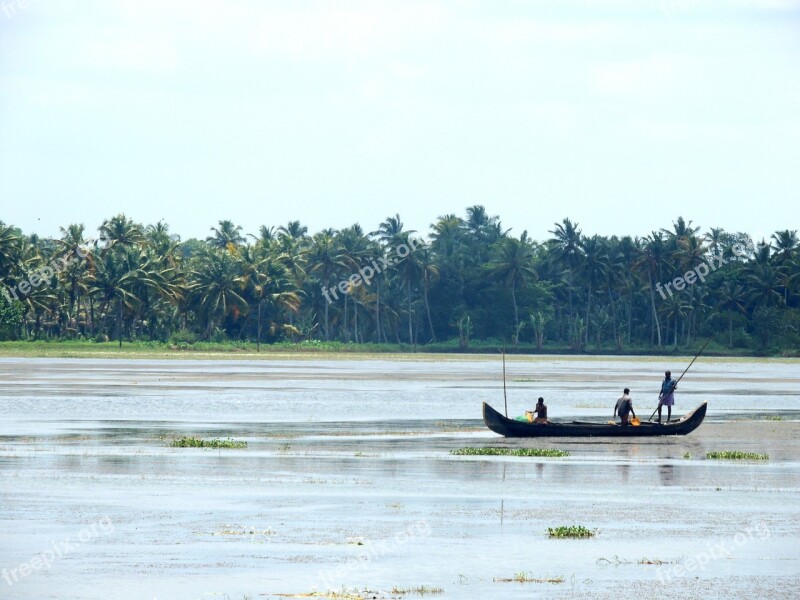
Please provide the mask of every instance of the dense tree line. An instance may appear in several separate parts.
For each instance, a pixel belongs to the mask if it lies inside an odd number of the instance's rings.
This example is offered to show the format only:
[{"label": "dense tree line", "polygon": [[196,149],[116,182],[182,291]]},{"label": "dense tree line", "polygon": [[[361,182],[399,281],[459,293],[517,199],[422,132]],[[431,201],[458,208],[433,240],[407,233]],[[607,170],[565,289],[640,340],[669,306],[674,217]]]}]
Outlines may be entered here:
[{"label": "dense tree line", "polygon": [[450,214],[438,218],[425,237],[405,229],[399,215],[388,218],[369,234],[357,224],[342,230],[327,229],[312,235],[296,220],[278,228],[263,226],[253,235],[229,221],[220,221],[206,240],[181,240],[162,222],[146,227],[121,214],[102,222],[97,239],[89,239],[83,225],[62,227],[60,239],[44,239],[0,222],[0,339],[84,338],[130,340],[247,340],[259,343],[311,340],[424,344],[449,340],[463,348],[478,339],[536,348],[591,349],[676,348],[716,333],[719,341],[733,347],[774,352],[797,348],[800,337],[800,248],[796,230],[780,231],[755,245],[748,235],[713,228],[704,233],[682,218],[646,237],[585,235],[569,218],[553,226],[550,239],[537,243],[524,232],[516,238],[481,206],[472,206],[463,218]]}]

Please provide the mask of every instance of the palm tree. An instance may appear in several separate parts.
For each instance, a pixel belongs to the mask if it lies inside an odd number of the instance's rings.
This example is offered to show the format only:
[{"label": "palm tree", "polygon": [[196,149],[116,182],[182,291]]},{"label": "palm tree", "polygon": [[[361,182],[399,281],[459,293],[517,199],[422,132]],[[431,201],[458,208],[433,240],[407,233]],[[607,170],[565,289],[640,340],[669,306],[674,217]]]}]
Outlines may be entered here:
[{"label": "palm tree", "polygon": [[524,232],[519,240],[513,237],[504,239],[500,242],[493,260],[489,263],[488,268],[493,278],[502,282],[505,288],[510,290],[514,315],[514,331],[513,344],[517,346],[520,326],[516,294],[517,287],[526,285],[531,282],[536,281],[537,275],[534,265],[534,253],[531,245],[527,238],[527,232]]},{"label": "palm tree", "polygon": [[299,294],[292,287],[287,269],[284,262],[284,256],[280,255],[276,257],[271,256],[255,261],[243,260],[245,272],[242,277],[243,281],[258,304],[257,315],[257,352],[260,348],[262,329],[262,319],[266,309],[272,309],[275,317],[270,323],[270,328],[273,336],[279,328],[285,332],[299,333],[294,327],[281,324],[279,320],[279,313],[285,309],[297,314],[301,303]]},{"label": "palm tree", "polygon": [[678,346],[678,325],[679,321],[685,319],[687,312],[690,308],[683,294],[675,294],[668,297],[664,303],[663,314],[665,321],[665,329],[670,321],[670,319],[673,323],[673,344],[675,350]]},{"label": "palm tree", "polygon": [[431,224],[432,232],[431,237],[432,241],[431,245],[431,249],[440,261],[446,262],[450,266],[458,267],[457,256],[458,249],[463,245],[463,231],[465,227],[464,221],[460,218],[453,214],[440,216],[435,223]]},{"label": "palm tree", "polygon": [[687,223],[683,218],[679,216],[677,221],[673,222],[673,230],[663,229],[661,230],[663,234],[667,235],[669,239],[674,240],[677,244],[679,240],[687,238],[694,237],[701,227],[692,227],[692,222],[691,220]]},{"label": "palm tree", "polygon": [[228,252],[217,250],[208,250],[199,254],[194,261],[191,273],[192,282],[190,288],[193,300],[205,317],[206,323],[206,337],[210,338],[214,327],[219,324],[231,313],[236,314],[247,309],[247,303],[242,294],[242,278],[241,261],[239,257]]},{"label": "palm tree", "polygon": [[316,275],[323,291],[324,301],[324,320],[325,340],[330,341],[329,316],[329,305],[333,301],[329,299],[328,293],[334,294],[334,298],[338,298],[335,287],[333,292],[328,291],[332,278],[345,264],[345,258],[335,238],[326,232],[321,232],[312,237],[311,245],[306,253],[306,260],[311,267],[309,272]]},{"label": "palm tree", "polygon": [[[408,241],[408,235],[415,232],[414,230],[408,231],[404,231],[404,226],[398,213],[393,217],[389,217],[380,224],[378,230],[374,231],[370,235],[376,238],[378,242],[381,246],[379,250],[383,256],[395,252],[398,247]],[[382,333],[385,338],[385,332],[382,332],[381,309],[381,300],[382,282],[387,278],[387,273],[383,272],[376,278],[376,324],[379,343]],[[409,305],[409,331],[411,328],[411,309]],[[412,270],[408,269],[409,275]],[[410,289],[408,293],[410,300]]]},{"label": "palm tree", "polygon": [[22,238],[18,229],[12,226],[7,226],[0,220],[0,279],[3,283],[4,296],[10,297],[9,292],[5,290],[5,283],[12,283],[16,284],[21,262]]},{"label": "palm tree", "polygon": [[127,248],[135,246],[142,246],[145,242],[145,237],[141,225],[134,222],[123,214],[119,214],[103,222],[99,229],[101,241],[106,243],[105,251],[112,250],[117,247]]},{"label": "palm tree", "polygon": [[789,296],[790,290],[794,281],[798,276],[795,266],[795,257],[797,256],[800,245],[796,230],[785,230],[774,233],[771,237],[773,242],[772,248],[776,251],[771,257],[783,271],[784,276],[781,282],[783,289],[783,298],[785,306],[789,304]]},{"label": "palm tree", "polygon": [[137,289],[143,285],[157,290],[160,283],[153,273],[145,254],[138,247],[124,248],[120,245],[114,245],[114,250],[95,258],[89,281],[89,294],[100,299],[100,313],[108,318],[110,309],[116,309],[115,324],[116,337],[120,348],[122,344],[123,322],[123,310],[133,311],[142,300]]},{"label": "palm tree", "polygon": [[792,260],[800,247],[800,241],[797,235],[797,230],[788,230],[779,231],[770,236],[774,243],[772,247],[775,251],[773,257],[781,264]]},{"label": "palm tree", "polygon": [[725,311],[728,318],[729,348],[733,348],[733,318],[736,313],[745,314],[746,310],[747,296],[743,287],[734,280],[728,280],[718,289],[718,295],[717,308]]},{"label": "palm tree", "polygon": [[589,238],[583,237],[581,240],[581,247],[583,251],[583,260],[580,269],[580,273],[584,282],[587,287],[587,294],[585,340],[585,344],[588,344],[589,330],[592,323],[591,317],[592,297],[593,292],[598,288],[600,282],[605,279],[605,274],[608,257],[607,250],[603,241],[597,234]]},{"label": "palm tree", "polygon": [[414,229],[406,232],[399,214],[395,214],[395,217],[389,217],[380,224],[378,230],[372,233],[388,250],[392,251],[402,244],[406,242],[408,234],[415,233]]},{"label": "palm tree", "polygon": [[[655,301],[655,285],[661,278],[661,268],[665,261],[665,256],[666,250],[662,234],[654,231],[651,235],[645,238],[636,266],[643,275],[648,285],[650,298],[652,322],[654,324],[658,347],[662,346],[661,328]],[[653,341],[651,332],[651,345]]]},{"label": "palm tree", "polygon": [[[409,251],[409,253],[395,262],[393,268],[398,273],[401,282],[405,288],[408,308],[408,325],[409,343],[414,345],[415,339],[413,332],[412,321],[414,313],[412,299],[412,287],[421,281],[423,274],[423,266],[418,253]],[[413,248],[416,245],[408,241],[410,232],[404,232],[398,236],[396,249],[404,245],[409,248]]]},{"label": "palm tree", "polygon": [[[749,303],[752,308],[758,305],[769,307],[782,304],[784,296],[781,292],[784,278],[784,270],[767,260],[757,260],[750,263],[745,267],[746,279],[749,289]],[[763,246],[756,252],[756,256],[769,254],[769,246]]]},{"label": "palm tree", "polygon": [[223,249],[227,249],[231,252],[235,251],[236,247],[246,242],[245,238],[241,233],[243,227],[235,225],[229,220],[222,220],[218,222],[218,227],[212,227],[211,231],[215,234],[206,238],[207,243],[214,248]]},{"label": "palm tree", "polygon": [[180,242],[180,235],[169,233],[169,225],[162,221],[160,221],[154,225],[148,225],[145,229],[145,235],[148,242],[149,242],[155,253],[163,257],[172,255]]},{"label": "palm tree", "polygon": [[81,298],[88,295],[89,291],[88,277],[89,273],[89,262],[82,260],[74,260],[74,256],[81,256],[84,243],[84,226],[80,224],[71,224],[66,228],[60,227],[62,238],[57,243],[61,257],[68,257],[72,259],[59,274],[59,278],[68,285],[67,321],[72,324],[74,319],[74,330],[78,333],[81,308]]},{"label": "palm tree", "polygon": [[286,226],[280,226],[278,229],[278,238],[289,238],[296,241],[304,239],[307,235],[308,229],[306,226],[301,225],[300,221],[289,221]]},{"label": "palm tree", "polygon": [[555,236],[548,242],[552,250],[551,255],[556,262],[563,266],[566,273],[566,283],[568,295],[569,323],[573,323],[573,292],[574,274],[579,268],[584,256],[583,250],[581,246],[581,231],[578,227],[578,223],[573,224],[569,218],[565,218],[561,223],[556,223],[554,230],[548,231]]},{"label": "palm tree", "polygon": [[429,291],[432,283],[437,282],[439,275],[439,268],[435,262],[435,258],[429,246],[427,245],[416,250],[418,261],[421,271],[423,287],[423,297],[426,310],[427,320],[431,335],[431,341],[436,343],[436,336],[431,314],[429,299]]},{"label": "palm tree", "polygon": [[708,247],[711,253],[715,255],[723,254],[723,246],[725,239],[725,231],[721,228],[715,228],[711,227],[705,238],[709,243]]}]

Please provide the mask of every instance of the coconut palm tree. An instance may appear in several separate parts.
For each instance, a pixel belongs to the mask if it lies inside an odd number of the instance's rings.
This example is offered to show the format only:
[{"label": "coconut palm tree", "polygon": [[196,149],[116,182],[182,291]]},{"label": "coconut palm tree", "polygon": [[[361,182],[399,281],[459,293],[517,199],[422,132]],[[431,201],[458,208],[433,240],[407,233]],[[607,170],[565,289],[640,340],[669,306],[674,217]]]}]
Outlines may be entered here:
[{"label": "coconut palm tree", "polygon": [[128,248],[135,246],[142,246],[145,242],[145,237],[141,225],[134,222],[123,214],[119,214],[103,222],[99,229],[101,241],[105,242],[105,247],[104,251],[110,251],[117,247]]},{"label": "coconut palm tree", "polygon": [[218,222],[218,227],[211,227],[213,235],[206,238],[207,243],[213,248],[226,249],[233,253],[239,245],[246,243],[246,239],[241,233],[242,227],[234,224],[231,220],[222,220]]},{"label": "coconut palm tree", "polygon": [[[655,300],[655,284],[661,280],[661,269],[666,260],[666,246],[662,234],[654,231],[651,235],[644,239],[638,258],[635,264],[640,275],[647,284],[649,291],[651,310],[652,323],[654,327],[658,348],[662,345],[661,327]],[[651,343],[653,342],[652,335],[653,330],[651,327]]]},{"label": "coconut palm tree", "polygon": [[800,246],[800,240],[798,240],[797,231],[788,229],[774,233],[771,237],[773,241],[772,248],[774,251],[772,258],[782,270],[784,276],[781,282],[783,294],[784,305],[789,305],[789,297],[793,282],[798,278],[795,262]]},{"label": "coconut palm tree", "polygon": [[586,326],[584,343],[588,345],[589,331],[592,324],[591,313],[593,292],[599,288],[601,282],[606,279],[606,273],[608,257],[608,250],[601,236],[595,235],[590,238],[581,237],[581,248],[583,252],[583,259],[580,266],[580,276],[587,289],[587,300],[585,318]]},{"label": "coconut palm tree", "polygon": [[747,295],[744,288],[734,280],[727,280],[717,291],[718,298],[716,308],[723,310],[727,315],[729,339],[729,348],[733,348],[733,319],[736,314],[746,314]]},{"label": "coconut palm tree", "polygon": [[513,344],[517,346],[520,327],[519,315],[516,294],[518,287],[527,285],[537,280],[537,273],[534,267],[534,252],[532,246],[527,237],[527,232],[524,232],[519,240],[512,237],[503,239],[496,247],[495,255],[487,267],[492,278],[502,283],[510,292],[514,314],[514,329]]},{"label": "coconut palm tree", "polygon": [[330,341],[329,316],[329,305],[333,300],[328,299],[332,296],[335,300],[339,296],[336,287],[332,293],[329,289],[334,277],[347,262],[335,237],[326,232],[321,232],[312,237],[310,246],[306,252],[305,259],[310,267],[310,272],[316,276],[323,292],[325,341]]},{"label": "coconut palm tree", "polygon": [[243,264],[244,272],[241,278],[249,294],[257,304],[257,351],[260,351],[263,318],[266,311],[270,310],[273,316],[269,323],[271,335],[276,335],[280,331],[286,333],[299,333],[298,329],[280,322],[280,313],[285,310],[297,313],[301,304],[300,296],[293,287],[282,255],[271,256],[261,259],[250,260],[250,253],[243,253]]},{"label": "coconut palm tree", "polygon": [[429,299],[429,291],[433,283],[437,281],[439,277],[439,267],[436,265],[435,258],[429,246],[427,245],[420,248],[415,251],[416,255],[421,271],[423,287],[423,298],[425,306],[428,324],[430,330],[432,342],[436,342],[436,336],[431,314]]},{"label": "coconut palm tree", "polygon": [[573,298],[574,276],[584,257],[584,252],[581,245],[581,231],[578,227],[578,223],[573,224],[569,218],[565,218],[561,223],[556,223],[554,229],[548,232],[555,237],[549,240],[552,258],[557,262],[566,273],[566,284],[568,296],[569,322],[573,322]]},{"label": "coconut palm tree", "polygon": [[195,258],[190,273],[191,280],[190,289],[194,303],[205,318],[206,326],[206,339],[210,338],[214,327],[220,325],[229,314],[237,315],[247,310],[248,305],[243,295],[241,260],[238,255],[217,249],[204,251]]}]

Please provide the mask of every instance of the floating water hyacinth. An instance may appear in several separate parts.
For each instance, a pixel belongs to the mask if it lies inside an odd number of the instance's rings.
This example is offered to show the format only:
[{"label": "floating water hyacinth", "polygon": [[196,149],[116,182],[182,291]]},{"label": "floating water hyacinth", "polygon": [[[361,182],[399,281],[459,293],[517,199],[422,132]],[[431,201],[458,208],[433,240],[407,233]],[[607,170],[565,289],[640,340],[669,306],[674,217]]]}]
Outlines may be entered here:
[{"label": "floating water hyacinth", "polygon": [[172,441],[171,446],[184,448],[186,447],[207,448],[218,449],[222,448],[239,449],[247,447],[247,442],[243,441],[236,441],[232,439],[222,439],[216,438],[208,440],[204,440],[200,438],[183,436],[184,437]]},{"label": "floating water hyacinth", "polygon": [[518,449],[491,447],[479,448],[474,448],[467,447],[449,451],[451,455],[472,456],[509,456],[532,457],[565,457],[569,456],[569,452],[561,450],[553,449],[517,448]]},{"label": "floating water hyacinth", "polygon": [[752,453],[737,451],[713,451],[706,454],[707,459],[745,460],[768,460],[770,455],[766,454]]},{"label": "floating water hyacinth", "polygon": [[595,536],[597,530],[591,530],[581,525],[575,525],[571,526],[561,526],[553,528],[548,528],[548,535],[551,537],[562,538],[587,538]]}]

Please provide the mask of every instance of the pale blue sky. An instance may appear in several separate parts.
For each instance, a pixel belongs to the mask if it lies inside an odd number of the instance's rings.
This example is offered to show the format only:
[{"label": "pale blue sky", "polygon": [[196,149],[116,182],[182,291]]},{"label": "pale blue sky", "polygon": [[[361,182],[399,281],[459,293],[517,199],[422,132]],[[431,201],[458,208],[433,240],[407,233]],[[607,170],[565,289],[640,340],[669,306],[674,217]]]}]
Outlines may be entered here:
[{"label": "pale blue sky", "polygon": [[482,203],[517,235],[525,228],[538,240],[566,215],[579,223],[585,233],[645,235],[682,215],[700,225],[769,236],[775,229],[800,228],[800,1],[643,0],[294,2],[182,0],[0,0],[0,219],[44,236],[57,236],[59,226],[82,221],[92,233],[103,220],[121,211],[146,224],[165,219],[181,237],[205,237],[217,220],[229,218],[254,234],[261,224],[278,225],[297,218],[314,230],[360,223],[368,231],[397,211],[410,228],[425,232],[438,216]]}]

